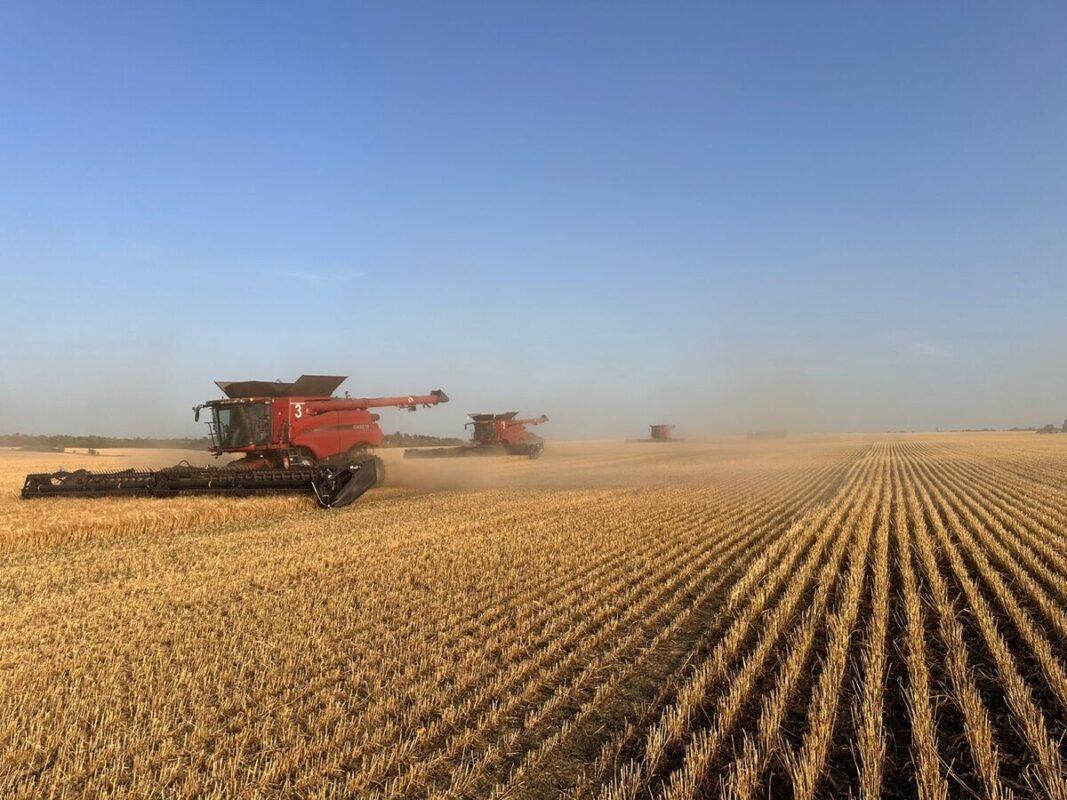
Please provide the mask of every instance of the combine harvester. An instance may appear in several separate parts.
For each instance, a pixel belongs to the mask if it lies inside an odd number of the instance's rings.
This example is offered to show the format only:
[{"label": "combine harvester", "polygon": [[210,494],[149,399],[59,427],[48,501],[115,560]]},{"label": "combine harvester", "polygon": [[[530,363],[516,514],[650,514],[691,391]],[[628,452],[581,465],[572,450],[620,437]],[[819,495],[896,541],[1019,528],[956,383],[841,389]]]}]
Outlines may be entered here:
[{"label": "combine harvester", "polygon": [[180,494],[226,494],[240,496],[289,493],[314,495],[322,508],[347,506],[380,481],[384,469],[381,460],[370,454],[370,448],[380,446],[383,436],[372,408],[399,408],[411,411],[449,401],[441,389],[422,396],[359,398],[331,396],[347,377],[303,375],[294,383],[259,381],[215,382],[227,397],[193,407],[196,421],[205,408],[210,414],[211,454],[235,453],[243,457],[222,467],[195,467],[184,463],[160,470],[136,469],[109,472],[63,471],[27,475],[22,492],[22,498],[54,497],[145,496],[168,497]]},{"label": "combine harvester", "polygon": [[404,458],[436,458],[499,455],[516,455],[536,459],[542,455],[544,447],[543,441],[526,431],[526,425],[539,425],[549,421],[547,416],[525,419],[515,419],[518,412],[513,411],[499,414],[469,414],[470,421],[464,427],[472,429],[471,442],[461,446],[438,448],[418,448],[405,450]]},{"label": "combine harvester", "polygon": [[654,424],[649,426],[650,434],[648,438],[640,439],[629,439],[628,442],[639,443],[671,443],[684,442],[685,438],[677,438],[671,435],[676,425],[670,424]]}]

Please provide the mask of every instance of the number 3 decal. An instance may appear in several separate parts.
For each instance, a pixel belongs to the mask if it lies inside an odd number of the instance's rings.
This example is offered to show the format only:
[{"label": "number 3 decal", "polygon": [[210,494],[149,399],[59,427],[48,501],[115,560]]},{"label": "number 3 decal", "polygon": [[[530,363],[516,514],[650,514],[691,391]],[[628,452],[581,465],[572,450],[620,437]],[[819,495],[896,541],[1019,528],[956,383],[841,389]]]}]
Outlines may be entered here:
[{"label": "number 3 decal", "polygon": [[302,403],[294,403],[294,414],[295,418],[299,419],[303,417],[303,412]]}]

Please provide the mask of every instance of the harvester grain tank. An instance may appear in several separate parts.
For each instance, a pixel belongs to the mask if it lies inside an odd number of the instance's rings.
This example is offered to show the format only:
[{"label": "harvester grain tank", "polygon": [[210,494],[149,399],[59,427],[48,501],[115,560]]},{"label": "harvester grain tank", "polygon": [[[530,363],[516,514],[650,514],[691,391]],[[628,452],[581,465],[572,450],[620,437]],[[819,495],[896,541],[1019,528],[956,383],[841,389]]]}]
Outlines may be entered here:
[{"label": "harvester grain tank", "polygon": [[185,493],[247,495],[277,493],[312,493],[322,507],[339,507],[352,502],[381,480],[382,462],[369,451],[381,444],[383,436],[374,408],[399,408],[411,411],[447,402],[449,398],[441,389],[423,395],[365,398],[331,396],[346,378],[342,376],[303,375],[293,383],[261,381],[215,382],[227,397],[194,406],[194,417],[198,422],[205,408],[210,415],[208,423],[212,455],[234,454],[241,457],[222,467],[195,467],[185,464],[158,470],[126,470],[110,472],[68,471],[27,475],[21,497],[137,495],[168,496]]},{"label": "harvester grain tank", "polygon": [[483,413],[469,415],[469,420],[464,426],[472,431],[470,443],[461,446],[440,448],[414,448],[405,451],[405,458],[435,458],[498,455],[517,455],[535,459],[541,456],[544,446],[543,441],[526,430],[526,426],[536,426],[549,421],[546,415],[534,418],[516,419],[518,411],[497,414]]}]

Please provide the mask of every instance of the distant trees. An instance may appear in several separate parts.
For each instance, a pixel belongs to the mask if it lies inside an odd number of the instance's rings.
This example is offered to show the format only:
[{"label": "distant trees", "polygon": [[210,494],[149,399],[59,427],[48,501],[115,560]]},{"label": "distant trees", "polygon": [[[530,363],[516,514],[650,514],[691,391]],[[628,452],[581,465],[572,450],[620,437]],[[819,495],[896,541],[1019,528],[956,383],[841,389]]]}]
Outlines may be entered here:
[{"label": "distant trees", "polygon": [[145,438],[141,437],[129,438],[100,436],[96,435],[80,436],[62,434],[52,435],[30,435],[16,433],[12,434],[0,434],[0,447],[13,447],[25,450],[45,452],[60,452],[67,448],[83,448],[97,450],[104,448],[162,448],[207,450],[211,442],[208,437],[190,438]]},{"label": "distant trees", "polygon": [[[154,448],[207,450],[210,446],[210,437],[190,438],[147,438],[141,437],[129,438],[92,435],[82,436],[61,434],[53,435],[31,435],[16,433],[12,434],[0,434],[0,446],[38,452],[62,452],[67,448],[88,449],[92,455],[105,448]],[[382,447],[412,447],[433,445],[442,446],[463,445],[463,440],[451,437],[441,437],[397,432],[385,435]]]}]

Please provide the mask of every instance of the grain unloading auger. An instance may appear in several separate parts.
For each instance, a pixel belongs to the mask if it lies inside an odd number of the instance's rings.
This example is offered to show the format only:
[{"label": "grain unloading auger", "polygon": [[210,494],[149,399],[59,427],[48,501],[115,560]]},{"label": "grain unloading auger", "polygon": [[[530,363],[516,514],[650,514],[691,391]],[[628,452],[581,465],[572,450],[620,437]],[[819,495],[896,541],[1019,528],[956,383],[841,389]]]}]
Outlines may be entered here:
[{"label": "grain unloading auger", "polygon": [[513,411],[500,414],[469,414],[470,421],[464,426],[473,430],[470,443],[461,446],[438,448],[418,448],[405,450],[404,458],[436,458],[493,455],[517,455],[535,459],[543,453],[544,443],[526,430],[526,426],[540,425],[548,421],[548,417],[544,415],[536,418],[516,419],[517,412]]},{"label": "grain unloading auger", "polygon": [[216,383],[227,397],[193,407],[196,420],[205,408],[212,416],[208,422],[212,455],[239,454],[241,458],[222,467],[194,467],[186,463],[158,470],[136,469],[106,472],[79,470],[27,475],[22,492],[22,498],[56,497],[143,496],[169,497],[179,494],[216,494],[242,496],[257,494],[306,494],[315,496],[320,506],[328,509],[348,505],[381,480],[384,464],[370,450],[380,445],[383,437],[374,408],[399,408],[411,411],[450,400],[440,389],[421,396],[359,398],[330,396],[346,377],[304,375],[293,383],[257,381]]}]

